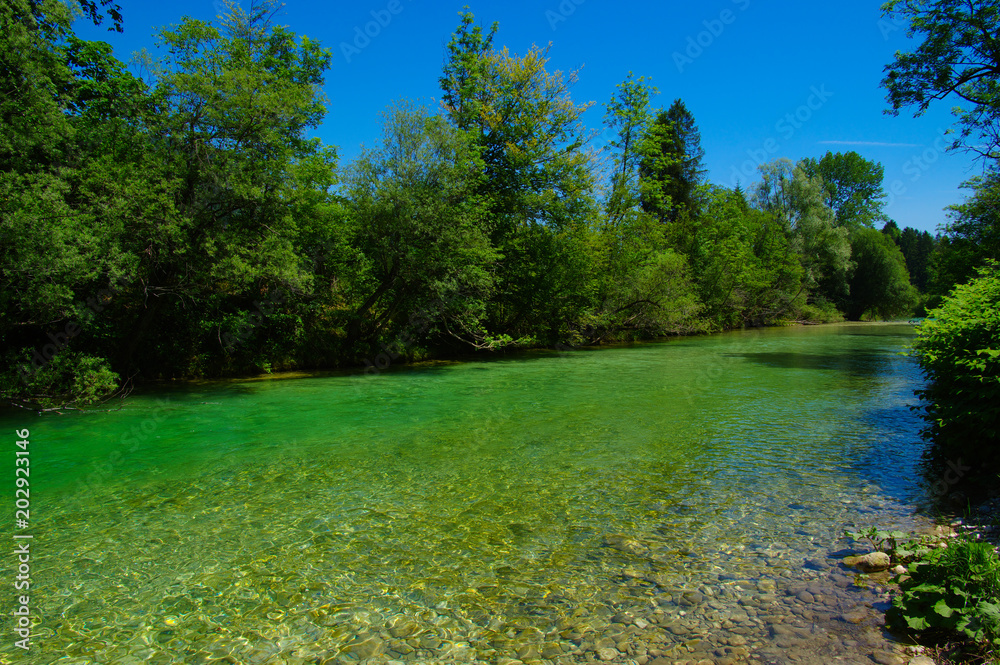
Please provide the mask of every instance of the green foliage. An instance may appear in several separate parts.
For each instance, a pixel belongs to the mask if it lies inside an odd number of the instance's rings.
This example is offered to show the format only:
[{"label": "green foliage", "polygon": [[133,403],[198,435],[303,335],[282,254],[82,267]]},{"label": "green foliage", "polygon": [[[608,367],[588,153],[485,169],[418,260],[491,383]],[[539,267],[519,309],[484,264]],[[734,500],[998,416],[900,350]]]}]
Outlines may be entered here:
[{"label": "green foliage", "polygon": [[905,265],[910,278],[910,283],[922,294],[927,293],[931,285],[931,274],[932,262],[938,249],[938,241],[926,231],[922,232],[908,226],[901,230],[894,221],[888,220],[882,228],[882,233],[891,239],[901,251],[905,261]]},{"label": "green foliage", "polygon": [[802,268],[796,256],[790,251],[788,236],[773,217],[749,205],[741,193],[712,187],[704,198],[704,213],[693,227],[688,247],[692,273],[697,276],[699,294],[704,306],[703,315],[713,329],[768,325],[792,315],[802,302]]},{"label": "green foliage", "polygon": [[866,540],[875,552],[882,551],[891,552],[897,549],[902,538],[906,537],[907,533],[899,531],[887,531],[881,530],[876,527],[869,527],[868,529],[855,532],[845,531],[844,536],[857,541]]},{"label": "green foliage", "polygon": [[37,410],[56,410],[91,405],[109,397],[117,390],[118,375],[111,370],[106,359],[68,350],[58,353],[42,367],[29,373],[23,370],[30,366],[30,351],[24,350],[18,364],[21,371],[13,367],[0,375],[0,397],[12,404]]},{"label": "green foliage", "polygon": [[547,50],[534,47],[524,56],[512,55],[507,48],[495,49],[492,42],[496,26],[484,37],[472,14],[466,12],[449,45],[441,86],[448,119],[458,129],[469,133],[481,156],[485,176],[478,190],[488,205],[491,222],[491,242],[502,257],[495,269],[495,292],[488,306],[487,329],[494,333],[503,333],[519,338],[546,331],[540,338],[551,338],[562,322],[580,317],[587,305],[587,278],[581,262],[579,235],[594,213],[593,182],[579,122],[588,105],[574,104],[568,91],[577,74],[546,71]]},{"label": "green foliage", "polygon": [[640,166],[640,174],[644,210],[655,215],[663,222],[675,222],[684,212],[690,217],[697,217],[700,213],[700,195],[705,171],[702,166],[704,151],[701,146],[700,135],[693,116],[680,99],[676,99],[668,110],[659,112],[650,127],[643,148],[643,156]]},{"label": "green foliage", "polygon": [[770,216],[789,238],[790,249],[797,255],[804,272],[803,286],[813,297],[840,303],[846,297],[849,289],[848,279],[853,269],[848,229],[835,224],[833,212],[824,199],[823,183],[819,178],[811,178],[801,166],[793,166],[789,160],[782,159],[761,166],[762,180],[756,190],[756,199],[759,207]]},{"label": "green foliage", "polygon": [[[605,123],[614,133],[610,173],[587,150],[582,119],[588,105],[574,103],[569,93],[577,74],[548,71],[548,49],[534,47],[521,56],[495,44],[496,24],[484,31],[466,11],[448,46],[442,76],[442,114],[401,103],[387,112],[383,142],[340,171],[335,149],[309,136],[326,113],[322,89],[330,51],[272,22],[277,6],[272,0],[228,5],[217,22],[186,19],[158,31],[159,51],[141,56],[145,81],[130,74],[105,43],[84,41],[72,34],[72,8],[57,0],[0,0],[0,283],[0,366],[12,368],[0,378],[7,401],[40,409],[94,403],[114,389],[119,376],[141,379],[222,375],[419,357],[470,349],[644,338],[773,323],[805,316],[815,320],[835,320],[852,267],[847,232],[831,205],[871,211],[879,206],[873,183],[875,166],[863,160],[819,160],[815,179],[788,164],[769,165],[753,203],[741,192],[705,185],[700,137],[693,117],[680,100],[653,117],[649,101],[656,91],[645,79],[628,76],[608,103]],[[122,17],[112,0],[84,0],[79,7],[94,23],[107,17],[120,29]]]},{"label": "green foliage", "polygon": [[[160,366],[186,371],[177,358],[198,358],[230,350],[223,340],[237,331],[225,328],[224,321],[240,319],[238,312],[255,313],[254,303],[279,291],[304,294],[312,289],[311,277],[294,251],[299,222],[293,215],[300,192],[290,189],[297,183],[287,175],[298,162],[309,161],[316,170],[324,162],[324,149],[305,133],[320,123],[324,109],[320,88],[331,55],[319,45],[270,22],[274,6],[262,2],[245,11],[233,4],[219,27],[189,18],[159,34],[168,55],[152,65],[156,113],[148,118],[151,136],[143,182],[136,183],[144,211],[130,214],[126,238],[137,239],[125,248],[136,258],[136,279],[144,285],[142,304],[134,303],[131,320],[121,321],[129,341],[120,361],[126,371],[137,369],[152,373]],[[170,325],[178,336],[173,343],[146,346],[141,356],[135,351],[159,326]],[[267,324],[255,325],[253,341],[264,345],[263,336],[290,332],[286,326],[269,315]],[[291,312],[277,307],[273,315],[295,317]],[[191,301],[201,303],[196,314],[190,307]]]},{"label": "green foliage", "polygon": [[865,315],[886,320],[910,316],[918,300],[916,288],[911,285],[903,254],[889,236],[871,228],[857,228],[851,236],[853,257],[855,265],[849,284],[849,296],[846,312],[849,319],[859,320]]},{"label": "green foliage", "polygon": [[898,245],[900,241],[901,233],[902,233],[895,221],[890,219],[883,226],[881,232],[889,237]]},{"label": "green foliage", "polygon": [[997,444],[1000,439],[1000,265],[992,263],[980,270],[980,275],[967,284],[956,287],[917,329],[917,338],[912,350],[931,382],[921,394],[928,402],[926,418],[930,426],[928,432],[940,445],[945,454],[965,454],[972,459],[981,460],[995,469],[1000,461],[1000,449]]},{"label": "green foliage", "polygon": [[900,590],[887,614],[887,620],[892,627],[907,633],[913,633],[932,640],[947,640],[959,636],[976,643],[1000,645],[1000,561],[994,548],[988,543],[956,539],[945,548],[932,550],[910,568],[909,577],[900,580]]},{"label": "green foliage", "polygon": [[922,39],[913,52],[897,52],[894,62],[885,67],[886,75],[882,82],[893,114],[905,107],[916,107],[915,116],[924,113],[934,101],[958,98],[960,105],[953,108],[961,130],[954,143],[991,160],[1000,157],[1000,53],[1000,5],[994,0],[938,0],[931,2],[916,0],[892,0],[882,5],[883,12],[892,19],[909,21],[908,37]]},{"label": "green foliage", "polygon": [[639,201],[639,167],[644,151],[650,119],[649,103],[650,97],[658,93],[657,89],[645,82],[645,77],[634,78],[630,71],[628,78],[617,86],[618,90],[608,103],[604,122],[608,129],[614,131],[618,137],[608,144],[614,152],[610,177],[611,183],[605,208],[607,216],[616,224],[624,215],[635,208]]},{"label": "green foliage", "polygon": [[818,301],[811,303],[807,303],[800,308],[800,318],[805,321],[816,324],[831,323],[837,323],[845,320],[842,312],[832,303],[825,301]]},{"label": "green foliage", "polygon": [[887,196],[882,186],[884,171],[882,164],[865,159],[855,152],[851,151],[843,154],[828,152],[819,160],[808,158],[801,161],[799,165],[810,178],[820,178],[827,204],[833,211],[836,225],[852,228],[873,227],[876,222],[887,219],[883,210]]},{"label": "green foliage", "polygon": [[354,235],[362,256],[367,293],[354,314],[353,329],[358,341],[377,339],[385,331],[397,331],[417,312],[433,324],[432,330],[479,347],[495,348],[496,340],[486,340],[488,334],[483,325],[486,303],[493,288],[493,268],[499,256],[490,244],[483,197],[478,194],[483,166],[468,136],[422,110],[401,105],[388,114],[381,150],[360,156],[349,177],[350,210],[356,229]]},{"label": "green foliage", "polygon": [[936,292],[944,294],[956,284],[963,284],[976,275],[976,270],[990,260],[1000,261],[1000,169],[994,168],[984,177],[975,177],[964,185],[973,190],[965,202],[948,208],[950,221],[945,227],[940,249],[935,259],[935,282]]},{"label": "green foliage", "polygon": [[589,324],[594,330],[591,334],[592,341],[620,337],[623,333],[634,338],[693,332],[703,327],[697,316],[701,309],[686,258],[673,250],[664,246],[662,225],[647,215],[634,211],[617,226],[606,226],[600,236],[602,267],[597,287],[601,304]]},{"label": "green foliage", "polygon": [[911,283],[921,292],[927,292],[930,285],[931,264],[937,245],[935,239],[926,231],[921,232],[906,226],[902,231],[897,243],[905,259],[907,270],[910,275]]}]

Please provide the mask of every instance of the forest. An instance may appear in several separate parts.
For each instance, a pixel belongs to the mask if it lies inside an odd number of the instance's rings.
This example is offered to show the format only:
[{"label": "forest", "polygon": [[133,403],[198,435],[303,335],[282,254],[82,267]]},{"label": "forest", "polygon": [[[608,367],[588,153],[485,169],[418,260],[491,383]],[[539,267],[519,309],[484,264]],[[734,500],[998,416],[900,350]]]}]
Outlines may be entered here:
[{"label": "forest", "polygon": [[[145,381],[258,374],[290,369],[383,368],[397,362],[535,347],[568,347],[788,323],[907,318],[920,315],[998,255],[997,208],[1000,178],[995,169],[969,182],[968,198],[948,212],[950,221],[937,236],[900,225],[886,215],[882,165],[852,151],[763,164],[756,184],[729,188],[707,182],[697,121],[679,98],[663,109],[651,80],[631,74],[608,93],[602,128],[585,128],[580,119],[588,107],[569,95],[577,74],[548,71],[546,47],[518,55],[495,42],[496,30],[465,11],[447,46],[439,81],[442,104],[434,109],[401,99],[386,109],[380,141],[351,163],[340,163],[336,148],[308,136],[324,119],[323,85],[331,51],[274,23],[275,4],[234,5],[215,23],[186,19],[155,36],[165,47],[133,74],[103,42],[83,41],[72,31],[72,9],[58,0],[0,0],[3,26],[0,75],[0,392],[8,404],[41,410],[93,403]],[[122,29],[119,8],[105,0],[80,3],[84,19]],[[895,109],[912,103],[906,72],[886,82]],[[597,132],[614,138],[595,146]]]}]

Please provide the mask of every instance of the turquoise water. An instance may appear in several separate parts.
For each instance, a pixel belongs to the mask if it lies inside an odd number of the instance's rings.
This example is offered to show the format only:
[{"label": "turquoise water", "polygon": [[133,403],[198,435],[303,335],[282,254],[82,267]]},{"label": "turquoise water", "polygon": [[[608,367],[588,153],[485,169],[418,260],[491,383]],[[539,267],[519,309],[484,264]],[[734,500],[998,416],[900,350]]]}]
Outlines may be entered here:
[{"label": "turquoise water", "polygon": [[[922,384],[917,366],[897,353],[913,334],[911,326],[866,324],[770,329],[607,349],[534,353],[486,362],[428,364],[365,376],[332,376],[203,384],[133,396],[117,410],[41,417],[9,411],[0,416],[12,452],[15,429],[31,429],[33,631],[30,660],[7,639],[0,649],[2,662],[66,663],[494,661],[520,653],[525,662],[584,662],[602,639],[615,639],[616,662],[636,657],[627,646],[658,640],[664,651],[725,650],[741,590],[770,578],[781,588],[806,577],[822,582],[834,569],[801,575],[807,563],[843,547],[842,530],[859,525],[914,526],[913,505],[920,497],[915,468],[923,449],[912,391]],[[665,615],[698,622],[707,642],[692,647],[654,623]],[[775,640],[759,612],[747,648]],[[625,611],[648,617],[621,633],[611,617]],[[841,648],[868,648],[854,636],[837,636]],[[683,594],[692,590],[704,597],[689,613]],[[14,593],[0,599],[8,617]]]}]

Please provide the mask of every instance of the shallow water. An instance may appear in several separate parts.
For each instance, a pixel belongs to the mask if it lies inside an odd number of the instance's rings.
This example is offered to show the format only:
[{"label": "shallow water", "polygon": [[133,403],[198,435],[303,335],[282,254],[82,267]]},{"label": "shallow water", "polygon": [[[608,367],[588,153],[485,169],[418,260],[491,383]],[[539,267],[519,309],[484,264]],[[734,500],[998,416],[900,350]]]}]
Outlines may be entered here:
[{"label": "shallow water", "polygon": [[[504,662],[666,661],[868,663],[870,654],[894,648],[879,626],[880,588],[860,588],[832,554],[846,546],[842,532],[855,526],[916,527],[917,464],[923,450],[912,392],[922,381],[914,361],[897,354],[913,333],[908,325],[840,325],[751,331],[610,349],[534,353],[490,362],[433,364],[362,377],[338,376],[200,385],[133,397],[118,411],[39,417],[22,413],[0,415],[12,450],[14,429],[31,429],[33,640],[28,660],[6,630],[0,662],[142,663]],[[0,606],[9,618],[14,594],[7,591]],[[13,556],[7,556],[4,579],[13,579]],[[15,530],[5,510],[4,533]]]}]

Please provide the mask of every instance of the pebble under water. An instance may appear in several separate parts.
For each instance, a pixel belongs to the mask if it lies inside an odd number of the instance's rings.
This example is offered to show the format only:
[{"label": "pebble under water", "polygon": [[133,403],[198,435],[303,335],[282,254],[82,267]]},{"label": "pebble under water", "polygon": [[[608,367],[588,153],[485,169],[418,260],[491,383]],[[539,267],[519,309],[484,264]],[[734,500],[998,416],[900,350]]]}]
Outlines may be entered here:
[{"label": "pebble under water", "polygon": [[[486,362],[425,364],[366,376],[329,376],[206,384],[165,389],[131,398],[119,410],[40,417],[22,412],[0,414],[5,431],[31,429],[33,638],[28,656],[8,636],[0,647],[0,663],[118,664],[233,663],[639,663],[898,663],[900,647],[884,629],[885,589],[842,565],[845,530],[868,526],[913,529],[926,525],[913,506],[922,498],[916,472],[923,447],[913,391],[923,383],[915,361],[898,354],[913,335],[910,325],[844,324],[749,331],[608,349],[532,353]],[[0,608],[10,618],[15,593],[0,597]],[[5,581],[14,578],[14,557],[5,556]]]}]

